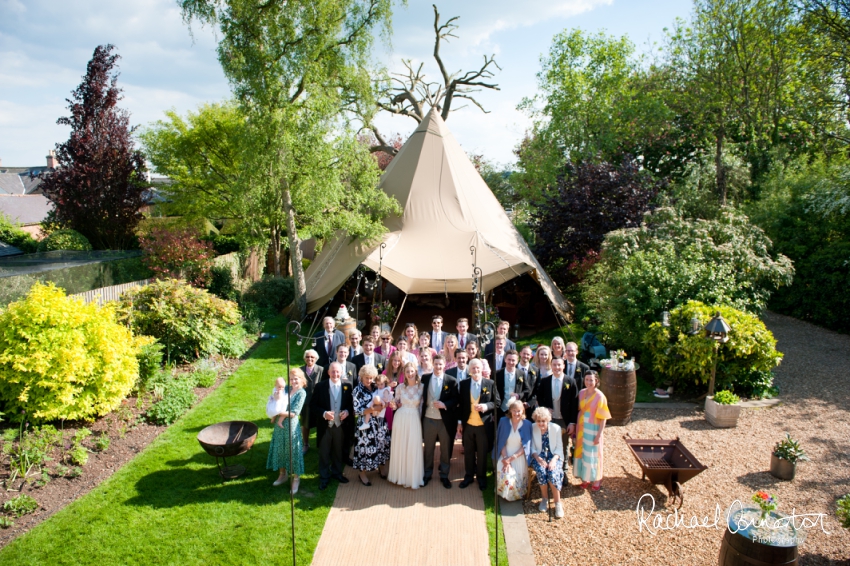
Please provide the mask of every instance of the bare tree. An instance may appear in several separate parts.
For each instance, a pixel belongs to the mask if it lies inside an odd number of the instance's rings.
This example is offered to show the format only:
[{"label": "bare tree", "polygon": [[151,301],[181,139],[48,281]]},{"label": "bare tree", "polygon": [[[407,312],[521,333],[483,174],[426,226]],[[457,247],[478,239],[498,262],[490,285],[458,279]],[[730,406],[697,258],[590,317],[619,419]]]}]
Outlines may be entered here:
[{"label": "bare tree", "polygon": [[[454,32],[458,29],[458,16],[451,18],[441,25],[437,6],[433,5],[435,17],[434,23],[435,43],[433,54],[442,75],[442,81],[428,81],[422,71],[424,63],[420,63],[415,69],[411,59],[401,60],[407,72],[390,74],[390,79],[378,98],[378,108],[394,114],[409,117],[420,123],[430,108],[435,107],[440,111],[443,120],[447,120],[450,112],[464,107],[452,108],[454,99],[464,99],[472,103],[485,113],[490,113],[475,99],[474,94],[484,89],[501,90],[497,84],[489,82],[495,75],[494,69],[502,70],[495,61],[495,55],[483,56],[483,64],[478,70],[465,72],[461,70],[449,75],[440,53],[441,43],[457,36]],[[372,152],[383,152],[393,156],[398,153],[398,148],[381,135],[371,122],[368,127],[373,132],[378,144],[370,148]]]}]

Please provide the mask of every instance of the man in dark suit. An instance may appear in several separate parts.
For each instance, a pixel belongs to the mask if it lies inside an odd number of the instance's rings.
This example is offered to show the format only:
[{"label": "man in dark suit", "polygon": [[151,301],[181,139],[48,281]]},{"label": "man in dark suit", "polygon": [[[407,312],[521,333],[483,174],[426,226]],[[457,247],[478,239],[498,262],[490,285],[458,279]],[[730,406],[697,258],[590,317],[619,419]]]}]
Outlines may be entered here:
[{"label": "man in dark suit", "polygon": [[477,342],[478,339],[476,335],[468,333],[469,323],[467,318],[459,318],[456,323],[457,335],[460,349],[465,349],[468,342]]},{"label": "man in dark suit", "polygon": [[495,410],[501,403],[498,393],[493,381],[482,377],[482,360],[474,359],[469,364],[470,379],[462,381],[459,386],[459,403],[458,418],[462,431],[462,443],[464,450],[464,458],[465,476],[459,487],[466,488],[476,479],[482,492],[487,488],[486,468],[487,460],[495,435],[493,418]]},{"label": "man in dark suit", "polygon": [[347,429],[353,429],[353,401],[352,394],[353,386],[349,381],[342,379],[342,366],[337,362],[332,362],[328,370],[329,379],[318,383],[315,387],[310,409],[317,415],[317,437],[319,449],[319,474],[320,480],[319,489],[324,490],[332,477],[343,483],[348,483],[348,479],[343,475],[344,465],[343,453]]},{"label": "man in dark suit", "polygon": [[353,329],[348,332],[349,354],[347,361],[354,362],[353,358],[362,353],[363,349],[360,343],[362,337],[362,333],[358,329]]},{"label": "man in dark suit", "polygon": [[520,361],[517,366],[518,370],[522,370],[527,377],[529,392],[528,398],[523,403],[526,409],[526,419],[530,420],[534,409],[533,405],[533,395],[538,377],[536,368],[532,364],[533,352],[530,346],[524,346],[519,353]]},{"label": "man in dark suit", "polygon": [[491,351],[487,356],[488,360],[492,365],[492,371],[498,371],[504,367],[505,355],[506,351],[505,347],[506,341],[506,337],[502,335],[497,335],[493,342],[495,351]]},{"label": "man in dark suit", "polygon": [[[505,337],[505,350],[516,350],[517,348],[515,343],[508,338],[510,329],[510,322],[502,320],[497,325],[495,336],[497,337],[501,335]],[[484,355],[490,359],[492,355],[495,347],[495,340],[487,344],[484,350]]]},{"label": "man in dark suit", "polygon": [[441,448],[439,472],[440,480],[445,489],[452,488],[448,478],[457,420],[455,412],[458,402],[458,393],[456,379],[444,373],[445,359],[441,354],[433,357],[433,372],[423,375],[421,381],[423,388],[423,403],[422,426],[424,445],[424,485],[428,484],[434,472],[434,451],[438,440]]},{"label": "man in dark suit", "polygon": [[564,359],[554,358],[551,363],[553,374],[538,380],[534,396],[537,406],[548,408],[552,413],[552,421],[561,426],[562,430],[565,455],[564,468],[566,469],[568,460],[567,453],[567,448],[569,444],[569,438],[574,436],[578,414],[578,394],[579,390],[573,376],[564,375]]},{"label": "man in dark suit", "polygon": [[346,342],[344,334],[340,331],[335,329],[335,322],[333,318],[329,316],[323,319],[323,330],[314,335],[315,345],[315,349],[319,355],[318,364],[325,368],[328,368],[330,362],[334,360],[337,347]]},{"label": "man in dark suit", "polygon": [[356,385],[358,381],[357,374],[357,369],[354,363],[347,361],[349,350],[349,346],[342,344],[337,347],[335,359],[330,360],[340,363],[342,370],[342,377],[349,380],[354,385]]},{"label": "man in dark suit", "polygon": [[375,345],[371,337],[368,336],[363,339],[362,344],[363,352],[354,357],[353,361],[358,378],[355,382],[359,381],[359,373],[361,368],[365,365],[371,364],[377,368],[379,374],[383,372],[386,364],[386,357],[374,351]]},{"label": "man in dark suit", "polygon": [[430,346],[438,353],[443,353],[443,350],[448,333],[442,330],[443,322],[442,316],[438,315],[434,315],[432,318],[432,330],[430,334]]},{"label": "man in dark suit", "polygon": [[301,413],[301,417],[303,440],[303,453],[306,454],[309,448],[309,431],[316,426],[316,421],[315,416],[311,413],[310,408],[312,397],[315,387],[323,378],[324,368],[316,363],[318,359],[318,353],[312,349],[308,349],[304,354],[305,365],[300,368],[304,373],[306,380],[306,396]]},{"label": "man in dark suit", "polygon": [[585,374],[590,370],[589,366],[582,362],[577,360],[578,346],[575,342],[568,342],[565,346],[565,374],[573,376],[579,390],[583,389],[583,382]]},{"label": "man in dark suit", "polygon": [[469,378],[468,368],[467,364],[469,359],[468,353],[463,349],[458,348],[455,353],[455,358],[457,366],[450,369],[446,370],[446,374],[454,378],[458,384],[462,381]]},{"label": "man in dark suit", "polygon": [[518,353],[512,349],[504,353],[504,368],[496,371],[494,377],[495,384],[501,400],[501,404],[498,408],[496,417],[497,421],[507,414],[509,404],[515,399],[520,401],[526,403],[530,396],[531,392],[526,373],[517,366],[519,358]]}]

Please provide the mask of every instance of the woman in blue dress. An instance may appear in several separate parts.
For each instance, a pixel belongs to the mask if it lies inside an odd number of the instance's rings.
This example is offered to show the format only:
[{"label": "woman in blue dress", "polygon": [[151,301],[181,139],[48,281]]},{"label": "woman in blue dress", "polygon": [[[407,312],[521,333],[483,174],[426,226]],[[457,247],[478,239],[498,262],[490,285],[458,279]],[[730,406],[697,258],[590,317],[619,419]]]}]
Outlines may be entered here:
[{"label": "woman in blue dress", "polygon": [[533,429],[531,448],[531,463],[535,471],[541,491],[542,499],[538,509],[545,512],[548,508],[548,496],[550,491],[555,507],[555,516],[559,518],[565,517],[560,497],[560,491],[563,485],[564,477],[563,467],[564,457],[564,451],[560,427],[556,424],[551,422],[551,414],[548,408],[538,407],[531,416],[535,422]]},{"label": "woman in blue dress", "polygon": [[300,368],[292,368],[289,373],[289,405],[287,410],[278,415],[274,427],[267,462],[267,469],[280,470],[279,478],[272,485],[278,486],[286,482],[288,472],[293,475],[292,492],[297,493],[301,476],[304,472],[304,464],[302,448],[303,444],[299,421],[299,417],[306,398],[306,378]]}]

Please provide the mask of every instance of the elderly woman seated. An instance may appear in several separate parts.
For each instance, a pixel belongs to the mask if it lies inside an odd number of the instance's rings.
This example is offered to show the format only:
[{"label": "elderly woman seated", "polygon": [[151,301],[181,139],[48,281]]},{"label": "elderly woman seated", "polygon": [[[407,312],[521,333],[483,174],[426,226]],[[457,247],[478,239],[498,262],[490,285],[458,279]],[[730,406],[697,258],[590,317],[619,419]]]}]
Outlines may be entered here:
[{"label": "elderly woman seated", "polygon": [[538,509],[545,512],[548,508],[548,502],[549,490],[555,505],[555,516],[559,518],[565,517],[560,497],[560,491],[562,487],[564,478],[563,466],[564,456],[561,427],[551,421],[551,414],[548,408],[538,407],[531,416],[536,424],[533,428],[531,452],[531,464],[535,471],[541,489],[542,499]]},{"label": "elderly woman seated", "polygon": [[522,401],[514,400],[508,407],[508,414],[500,419],[497,432],[493,455],[494,466],[496,470],[498,495],[509,501],[516,501],[525,497],[527,486],[528,467],[531,454],[532,429],[533,425],[524,418],[525,412]]}]

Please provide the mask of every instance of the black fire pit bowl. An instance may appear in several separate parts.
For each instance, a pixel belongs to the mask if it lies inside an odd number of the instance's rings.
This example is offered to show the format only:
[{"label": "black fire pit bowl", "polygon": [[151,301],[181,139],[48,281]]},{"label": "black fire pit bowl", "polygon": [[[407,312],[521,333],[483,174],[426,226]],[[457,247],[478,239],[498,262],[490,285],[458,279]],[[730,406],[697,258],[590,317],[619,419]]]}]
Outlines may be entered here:
[{"label": "black fire pit bowl", "polygon": [[[258,432],[258,428],[256,424],[246,421],[227,421],[208,426],[198,433],[198,441],[207,453],[215,458],[222,479],[231,479],[244,474],[246,467],[239,465],[227,465],[226,458],[240,455],[249,451],[256,439]],[[219,457],[224,461],[224,468],[219,462]]]}]

